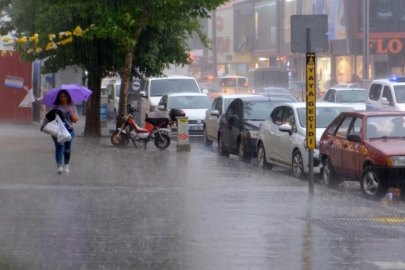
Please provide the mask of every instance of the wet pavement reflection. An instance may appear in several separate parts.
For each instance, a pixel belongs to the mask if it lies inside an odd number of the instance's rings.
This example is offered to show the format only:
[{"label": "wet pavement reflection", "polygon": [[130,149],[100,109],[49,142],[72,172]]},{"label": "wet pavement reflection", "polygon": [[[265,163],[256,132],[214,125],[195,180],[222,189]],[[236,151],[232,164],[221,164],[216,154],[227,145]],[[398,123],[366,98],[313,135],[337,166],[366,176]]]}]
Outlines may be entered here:
[{"label": "wet pavement reflection", "polygon": [[[265,171],[257,167],[254,160],[251,165],[239,163],[236,157],[224,158],[217,154],[215,145],[209,149],[204,148],[201,140],[193,139],[191,153],[176,153],[174,140],[168,151],[159,151],[152,145],[145,151],[130,146],[121,150],[108,146],[108,139],[103,139],[96,144],[81,137],[75,138],[70,173],[57,176],[53,160],[51,139],[29,127],[12,126],[13,131],[0,125],[0,243],[0,269],[306,269],[385,269],[380,266],[403,262],[403,244],[405,229],[400,220],[404,215],[403,201],[388,198],[387,203],[366,201],[355,185],[346,186],[334,192],[317,183],[314,196],[309,196],[307,182],[294,179],[286,170]],[[396,219],[395,227],[388,224],[384,217]],[[14,137],[16,130],[21,131]]]}]

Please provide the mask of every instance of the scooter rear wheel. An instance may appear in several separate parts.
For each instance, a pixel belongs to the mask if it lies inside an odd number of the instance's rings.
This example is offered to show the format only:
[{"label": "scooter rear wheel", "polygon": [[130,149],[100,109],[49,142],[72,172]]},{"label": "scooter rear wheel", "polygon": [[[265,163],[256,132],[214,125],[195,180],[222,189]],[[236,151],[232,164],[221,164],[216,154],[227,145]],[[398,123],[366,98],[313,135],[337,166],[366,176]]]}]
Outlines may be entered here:
[{"label": "scooter rear wheel", "polygon": [[129,140],[128,136],[122,133],[118,135],[119,131],[117,131],[113,133],[111,137],[111,142],[113,146],[119,147],[123,147],[128,145],[129,141]]},{"label": "scooter rear wheel", "polygon": [[159,137],[159,134],[157,134],[155,139],[154,142],[155,145],[158,149],[163,150],[167,149],[169,147],[170,143],[170,137],[166,134],[162,133],[161,133]]}]

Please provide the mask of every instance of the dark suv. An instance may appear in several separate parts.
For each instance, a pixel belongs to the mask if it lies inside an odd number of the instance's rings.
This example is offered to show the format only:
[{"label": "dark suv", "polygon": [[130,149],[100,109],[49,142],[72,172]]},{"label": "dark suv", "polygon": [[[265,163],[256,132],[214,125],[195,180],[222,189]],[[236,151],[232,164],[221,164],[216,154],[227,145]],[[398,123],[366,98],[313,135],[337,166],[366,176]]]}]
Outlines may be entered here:
[{"label": "dark suv", "polygon": [[245,162],[250,163],[252,158],[257,157],[256,144],[258,132],[261,123],[267,119],[275,106],[281,103],[291,102],[291,99],[287,97],[259,96],[249,96],[251,97],[236,98],[229,106],[227,111],[220,121],[218,135],[218,148],[219,154],[229,157],[230,154],[234,154],[239,156],[239,160]]}]

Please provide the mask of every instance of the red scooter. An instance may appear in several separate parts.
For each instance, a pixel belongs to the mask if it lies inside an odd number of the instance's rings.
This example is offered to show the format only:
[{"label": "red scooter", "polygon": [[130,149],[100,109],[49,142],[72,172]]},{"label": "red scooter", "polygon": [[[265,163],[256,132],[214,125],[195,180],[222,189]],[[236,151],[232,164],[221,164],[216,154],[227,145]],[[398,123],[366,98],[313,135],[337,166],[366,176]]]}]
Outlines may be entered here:
[{"label": "red scooter", "polygon": [[134,119],[134,113],[140,110],[133,108],[128,104],[128,113],[125,117],[125,120],[121,128],[119,128],[112,134],[111,138],[111,142],[113,145],[118,147],[127,146],[130,140],[132,140],[133,144],[137,148],[136,142],[144,144],[144,149],[146,149],[146,146],[149,141],[153,141],[155,145],[158,149],[163,150],[169,147],[170,143],[170,138],[168,135],[171,130],[167,128],[171,121],[167,118],[146,118],[145,122],[149,123],[150,127],[144,128],[139,127],[136,123]]}]

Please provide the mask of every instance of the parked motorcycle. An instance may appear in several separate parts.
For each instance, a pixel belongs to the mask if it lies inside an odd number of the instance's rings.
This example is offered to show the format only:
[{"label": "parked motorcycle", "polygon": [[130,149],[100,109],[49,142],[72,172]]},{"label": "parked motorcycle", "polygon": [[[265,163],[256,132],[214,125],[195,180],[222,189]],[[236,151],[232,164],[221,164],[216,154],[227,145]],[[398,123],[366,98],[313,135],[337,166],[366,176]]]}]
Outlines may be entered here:
[{"label": "parked motorcycle", "polygon": [[111,143],[115,146],[120,147],[128,145],[129,141],[131,140],[136,148],[137,148],[136,142],[144,144],[144,150],[148,142],[153,141],[155,145],[158,149],[163,150],[169,147],[170,143],[170,138],[168,134],[171,130],[166,127],[170,124],[170,120],[167,118],[146,118],[145,122],[149,123],[149,127],[145,128],[142,128],[137,125],[134,119],[134,113],[140,110],[132,107],[128,104],[128,113],[125,117],[123,125],[114,132],[111,137]]}]

